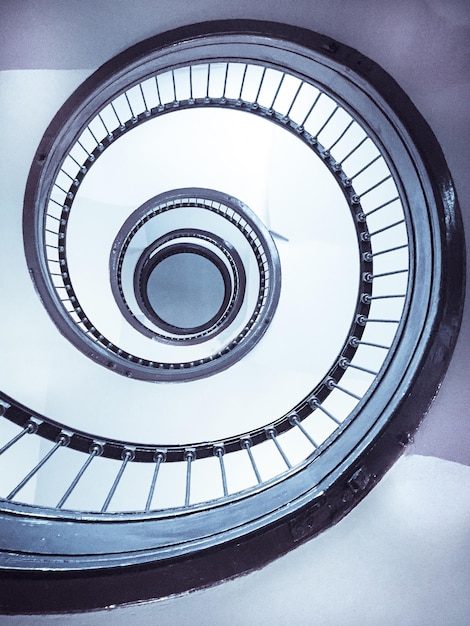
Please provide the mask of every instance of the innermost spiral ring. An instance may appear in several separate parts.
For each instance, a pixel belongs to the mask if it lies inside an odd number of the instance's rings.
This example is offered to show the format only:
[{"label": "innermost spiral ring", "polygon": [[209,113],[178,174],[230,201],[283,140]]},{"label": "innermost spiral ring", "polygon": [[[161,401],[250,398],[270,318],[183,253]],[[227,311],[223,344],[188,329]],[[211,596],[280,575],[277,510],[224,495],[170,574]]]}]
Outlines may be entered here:
[{"label": "innermost spiral ring", "polygon": [[192,244],[180,244],[165,248],[161,253],[153,256],[145,267],[139,282],[140,291],[147,308],[158,325],[174,333],[195,333],[211,327],[224,312],[230,297],[230,278],[225,266],[219,260],[216,255],[200,246]]}]

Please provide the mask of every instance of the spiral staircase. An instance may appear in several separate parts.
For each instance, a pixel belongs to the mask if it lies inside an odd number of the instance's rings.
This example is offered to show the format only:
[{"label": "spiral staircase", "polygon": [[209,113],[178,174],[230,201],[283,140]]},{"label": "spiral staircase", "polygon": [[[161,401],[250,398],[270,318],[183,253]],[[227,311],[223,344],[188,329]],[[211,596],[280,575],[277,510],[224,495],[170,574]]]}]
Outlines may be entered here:
[{"label": "spiral staircase", "polygon": [[[169,595],[211,584],[265,564],[338,521],[364,497],[407,444],[441,382],[457,337],[463,305],[463,243],[460,216],[447,166],[432,132],[393,81],[367,58],[329,39],[303,30],[265,22],[233,21],[202,24],[166,33],[137,44],[106,63],[78,87],[52,120],[29,161],[23,215],[23,238],[5,242],[10,268],[6,286],[22,294],[21,312],[8,308],[5,317],[5,346],[16,366],[5,368],[1,452],[3,552],[2,573],[11,590],[6,609],[35,611],[80,610]],[[10,232],[17,232],[21,210],[8,216]],[[44,128],[53,116],[44,111]]]}]

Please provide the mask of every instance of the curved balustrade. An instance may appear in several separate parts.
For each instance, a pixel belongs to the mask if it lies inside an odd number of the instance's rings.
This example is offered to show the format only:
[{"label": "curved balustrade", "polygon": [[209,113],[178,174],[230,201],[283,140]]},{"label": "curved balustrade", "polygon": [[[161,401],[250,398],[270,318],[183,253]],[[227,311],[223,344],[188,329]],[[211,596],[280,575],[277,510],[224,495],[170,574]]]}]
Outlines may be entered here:
[{"label": "curved balustrade", "polygon": [[[216,501],[270,481],[320,454],[339,434],[343,425],[353,419],[353,415],[342,414],[334,416],[319,400],[321,387],[317,396],[313,394],[295,411],[264,427],[214,442],[192,443],[179,446],[118,441],[79,431],[30,411],[3,395],[0,445],[1,495],[5,500],[33,504],[38,506],[100,512],[113,511],[137,512],[189,506],[204,501]],[[361,398],[329,378],[323,389],[346,396],[356,403]],[[363,381],[368,383],[375,373],[359,366],[352,366],[363,374]],[[28,442],[29,453],[25,453],[25,442],[31,435],[35,442]],[[344,372],[350,364],[344,359],[339,365]],[[126,467],[129,480],[122,480]],[[33,481],[34,489],[27,491]],[[51,461],[54,454],[57,462]]]},{"label": "curved balustrade", "polygon": [[[39,275],[40,288],[47,291],[47,302],[53,298],[51,313],[67,335],[100,362],[113,364],[118,372],[140,378],[158,377],[158,368],[187,369],[191,364],[162,363],[145,355],[122,349],[106,337],[106,330],[97,327],[76,293],[67,258],[67,231],[75,200],[90,168],[122,136],[154,118],[186,109],[213,108],[248,112],[269,121],[291,132],[317,155],[335,178],[350,206],[357,230],[362,280],[358,286],[360,299],[356,319],[361,321],[351,329],[350,335],[361,337],[365,319],[381,319],[386,296],[389,315],[398,323],[405,304],[409,267],[409,244],[402,200],[385,154],[381,153],[372,136],[337,100],[312,80],[303,80],[290,73],[266,65],[215,61],[161,72],[149,77],[116,96],[89,120],[64,159],[50,189],[38,199],[44,210],[43,243],[33,244],[26,242],[31,262],[39,254],[39,266],[47,268],[43,286]],[[391,343],[393,336],[387,332],[385,341],[376,339],[375,343]],[[80,340],[71,330],[80,330]],[[373,278],[382,279],[374,281],[374,296],[372,292]]]},{"label": "curved balustrade", "polygon": [[[264,309],[269,324],[279,295],[269,295],[271,305],[264,304],[270,283],[279,290],[277,251],[256,214],[228,196],[204,189],[188,189],[157,196],[130,215],[118,234],[110,252],[110,273],[115,301],[127,322],[148,339],[183,342],[205,341],[208,346],[213,329],[202,330],[201,335],[172,333],[155,326],[155,319],[142,294],[138,275],[159,248],[175,241],[197,241],[190,224],[204,223],[204,217],[193,218],[197,211],[216,212],[251,238],[260,273],[257,311],[243,330],[232,331],[225,348],[218,347],[201,358],[167,362],[125,349],[109,340],[81,302],[67,258],[70,219],[87,174],[104,153],[130,132],[153,119],[183,110],[216,109],[247,112],[290,132],[312,150],[341,190],[353,221],[359,253],[356,303],[341,351],[319,381],[313,380],[311,391],[282,416],[273,415],[270,422],[248,432],[232,435],[212,443],[191,442],[177,446],[162,442],[158,445],[117,442],[72,430],[61,445],[88,455],[57,502],[64,507],[86,473],[91,475],[100,458],[114,458],[116,468],[104,504],[95,504],[93,510],[148,510],[164,506],[157,498],[167,467],[173,466],[170,507],[185,507],[201,501],[224,498],[270,481],[313,458],[336,440],[358,414],[360,403],[377,385],[399,339],[400,322],[407,312],[406,304],[413,291],[413,243],[409,236],[406,197],[400,191],[400,184],[372,133],[349,112],[349,106],[317,81],[280,68],[273,63],[214,60],[206,63],[194,63],[150,73],[146,66],[138,70],[139,80],[122,91],[95,97],[93,116],[88,116],[57,166],[55,178],[39,192],[35,205],[44,212],[41,240],[25,239],[29,261],[44,269],[36,279],[53,318],[72,341],[95,359],[118,372],[141,379],[186,380],[196,365],[208,366],[210,372],[220,371],[217,360],[225,357],[240,341],[245,353],[252,348],[249,337],[253,327],[265,331],[268,325],[257,315]],[[138,506],[123,498],[119,507],[116,503],[123,477],[140,464],[145,464],[138,481],[149,484],[147,494],[143,488]],[[158,236],[158,216],[189,206],[194,213],[184,215],[187,228]],[[135,272],[126,268],[126,252],[140,236],[143,242],[156,238],[158,243],[143,250]],[[43,419],[34,431],[56,442],[68,428]],[[203,245],[219,241],[219,249],[229,236],[226,231],[221,236],[196,234]],[[246,274],[244,252],[236,270],[231,262],[234,280]],[[29,429],[23,413],[19,425]],[[316,289],[307,279],[305,289]],[[313,324],[323,323],[317,313]],[[97,469],[95,482],[102,483]],[[242,299],[246,282],[242,277]]]}]

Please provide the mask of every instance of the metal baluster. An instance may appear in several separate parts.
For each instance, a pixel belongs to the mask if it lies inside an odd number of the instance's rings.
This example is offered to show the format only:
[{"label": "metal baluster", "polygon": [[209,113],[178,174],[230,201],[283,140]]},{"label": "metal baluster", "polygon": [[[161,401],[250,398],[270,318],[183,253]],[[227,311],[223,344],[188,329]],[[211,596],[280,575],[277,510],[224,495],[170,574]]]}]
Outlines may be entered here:
[{"label": "metal baluster", "polygon": [[[69,192],[64,189],[56,182],[53,185],[59,189],[68,196]],[[83,148],[88,155],[89,153],[84,149],[86,148]],[[79,141],[78,143],[80,143]]]},{"label": "metal baluster", "polygon": [[102,145],[100,141],[98,140],[93,132],[90,127],[91,126],[87,126],[87,129],[91,135],[93,139],[97,145],[98,146]]},{"label": "metal baluster", "polygon": [[175,73],[173,69],[171,71],[172,81],[173,91],[174,99],[173,97],[174,102],[177,102],[176,84],[175,81]]},{"label": "metal baluster", "polygon": [[378,372],[373,371],[361,366],[352,363],[349,359],[344,358],[340,360],[340,366],[344,368],[351,368],[359,370],[374,376],[378,376]]},{"label": "metal baluster", "polygon": [[214,446],[214,455],[218,457],[220,466],[222,484],[224,496],[228,496],[228,491],[226,475],[225,467],[223,457],[225,453],[225,447],[221,444],[217,444],[219,445]]},{"label": "metal baluster", "polygon": [[382,295],[370,296],[366,293],[364,299],[365,302],[369,302],[373,300],[387,299],[400,298],[406,298],[406,294],[388,294]]},{"label": "metal baluster", "polygon": [[342,166],[344,162],[362,146],[369,137],[365,136],[340,162],[338,163]]},{"label": "metal baluster", "polygon": [[304,127],[307,120],[313,111],[319,100],[322,95],[323,92],[319,91],[314,101],[301,124],[299,126]]},{"label": "metal baluster", "polygon": [[364,166],[357,172],[353,175],[349,177],[351,181],[361,174],[381,158],[381,154],[379,154],[366,165]]},{"label": "metal baluster", "polygon": [[276,100],[282,85],[285,77],[285,73],[284,75],[283,73],[281,79],[277,88],[273,99],[270,107],[268,108],[272,109]]},{"label": "metal baluster", "polygon": [[102,513],[106,512],[113,497],[119,483],[121,479],[128,462],[134,457],[134,452],[129,449],[125,449],[122,454],[122,463],[117,475],[110,490],[101,510]]},{"label": "metal baluster", "polygon": [[297,89],[293,99],[286,114],[286,118],[287,116],[288,118],[293,107],[301,89],[305,82],[301,81],[298,88]]},{"label": "metal baluster", "polygon": [[255,461],[251,450],[251,439],[247,438],[245,438],[241,440],[241,445],[247,452],[258,483],[262,482],[261,476],[260,475]]},{"label": "metal baluster", "polygon": [[98,116],[101,122],[102,123],[106,133],[109,137],[110,133],[102,117],[101,113],[98,113]]},{"label": "metal baluster", "polygon": [[[85,166],[77,161],[69,151],[68,157],[71,158],[80,169],[83,172],[81,173],[86,173],[87,169]],[[49,198],[49,200],[52,200],[52,198]],[[58,206],[62,206],[64,205],[60,205]]]},{"label": "metal baluster", "polygon": [[59,435],[59,436],[55,444],[43,458],[39,462],[8,495],[5,500],[11,500],[29,481],[45,464],[57,450],[59,447],[67,445],[69,442],[69,436],[63,433]]},{"label": "metal baluster", "polygon": [[324,123],[320,129],[316,134],[317,138],[321,133],[326,127],[339,108],[339,106],[337,105]]},{"label": "metal baluster", "polygon": [[358,323],[362,325],[366,325],[368,323],[396,323],[396,324],[400,323],[400,320],[385,319],[369,318],[365,317],[367,316],[359,315],[357,319]]},{"label": "metal baluster", "polygon": [[377,188],[381,185],[388,180],[392,178],[392,175],[389,175],[385,177],[368,189],[360,194],[358,195],[361,199],[370,192]]},{"label": "metal baluster", "polygon": [[295,414],[294,414],[289,417],[290,424],[297,426],[302,433],[309,441],[316,450],[318,448],[318,444],[316,442],[311,436],[305,429],[301,423],[297,415]]},{"label": "metal baluster", "polygon": [[241,100],[241,98],[245,82],[246,75],[248,66],[246,63],[244,69],[243,73],[242,80],[238,97],[238,100]]},{"label": "metal baluster", "polygon": [[190,95],[189,99],[192,100],[193,100],[193,78],[192,73],[193,67],[191,64],[189,67],[189,81]]},{"label": "metal baluster", "polygon": [[[60,203],[51,197],[48,200],[52,202],[63,209],[64,205],[63,203]],[[51,214],[49,213],[46,215],[51,216]]]},{"label": "metal baluster", "polygon": [[186,479],[185,502],[185,506],[189,506],[190,501],[191,481],[191,465],[195,458],[195,449],[186,449],[184,455],[184,459],[187,465],[186,468]]},{"label": "metal baluster", "polygon": [[362,371],[371,375],[376,376],[378,375],[378,372],[376,372],[362,366],[357,365],[353,363],[349,363],[349,367]]},{"label": "metal baluster", "polygon": [[263,67],[263,69],[257,93],[255,98],[254,103],[258,103],[258,99],[261,91],[265,76],[267,69],[266,67]]},{"label": "metal baluster", "polygon": [[165,452],[161,451],[157,451],[154,456],[155,463],[155,467],[149,492],[145,508],[145,511],[149,511],[150,509],[153,498],[157,479],[161,463],[165,461],[166,456]]},{"label": "metal baluster", "polygon": [[211,72],[211,63],[208,63],[207,81],[206,84],[206,99],[210,98],[209,97],[210,80]]},{"label": "metal baluster", "polygon": [[332,152],[331,151],[339,142],[345,135],[350,128],[354,123],[354,120],[351,120],[349,123],[339,136],[334,142],[334,143],[330,145],[327,149],[328,152]]},{"label": "metal baluster", "polygon": [[[90,161],[94,161],[95,157],[84,147],[80,140],[77,140],[77,143],[83,150],[88,156],[88,158]],[[67,195],[68,199],[72,197],[71,192],[68,192]],[[55,182],[55,186],[59,187]]]},{"label": "metal baluster", "polygon": [[387,201],[375,208],[364,214],[367,217],[380,210],[391,204],[397,200],[399,200],[399,198],[400,197],[396,196],[391,199]]},{"label": "metal baluster", "polygon": [[229,63],[226,63],[225,73],[224,80],[224,86],[223,90],[222,99],[225,99],[226,95],[227,82],[228,76]]},{"label": "metal baluster", "polygon": [[110,104],[113,111],[115,115],[118,122],[119,126],[123,126],[123,125],[120,119],[113,102],[110,103]]},{"label": "metal baluster", "polygon": [[130,111],[132,119],[136,117],[132,108],[132,106],[129,98],[128,95],[127,91],[125,91],[124,94]]},{"label": "metal baluster", "polygon": [[266,429],[266,433],[267,437],[273,441],[276,447],[283,459],[289,469],[292,467],[291,464],[288,459],[277,438],[277,434],[274,428],[271,427]]},{"label": "metal baluster", "polygon": [[87,459],[60,500],[56,506],[60,510],[73,491],[81,478],[93,459],[98,455],[102,454],[102,447],[98,444],[93,444],[90,448],[89,455]]},{"label": "metal baluster", "polygon": [[367,282],[371,282],[375,279],[376,279],[392,275],[394,275],[402,273],[406,273],[410,270],[407,268],[404,269],[396,270],[381,273],[377,274],[365,273],[364,278]]},{"label": "metal baluster", "polygon": [[[75,178],[62,167],[61,166],[60,172],[61,172],[67,176],[72,182],[75,182],[76,180]],[[93,134],[93,136],[96,142],[96,139]],[[50,217],[55,217],[53,216],[49,214]],[[59,220],[59,218],[56,217],[54,218]]]},{"label": "metal baluster", "polygon": [[309,404],[311,408],[315,408],[319,410],[324,413],[327,417],[333,421],[338,425],[342,425],[342,422],[334,416],[326,409],[323,406],[316,397],[312,397],[309,401]]},{"label": "metal baluster", "polygon": [[149,110],[148,106],[143,89],[142,84],[143,83],[139,83],[139,86],[142,99],[145,109],[145,113],[148,114],[149,114]]},{"label": "metal baluster", "polygon": [[159,106],[163,105],[162,104],[162,101],[160,92],[158,80],[158,76],[155,76],[155,82],[156,86],[157,94],[159,101]]},{"label": "metal baluster", "polygon": [[386,350],[390,350],[390,346],[387,346],[370,342],[362,341],[355,337],[350,338],[350,342],[353,347],[357,347],[359,345],[363,345],[371,347],[373,347]]},{"label": "metal baluster", "polygon": [[371,258],[369,258],[365,260],[369,260],[374,257],[393,252],[401,249],[408,248],[408,244],[403,244],[398,246],[397,246],[373,253],[365,253]]},{"label": "metal baluster", "polygon": [[21,431],[3,446],[0,450],[0,455],[4,453],[7,450],[25,435],[28,434],[32,434],[36,432],[38,427],[37,423],[32,422],[28,422],[24,427],[22,431]]},{"label": "metal baluster", "polygon": [[342,392],[354,398],[359,401],[361,400],[361,397],[350,391],[341,386],[338,385],[335,380],[331,379],[329,379],[327,383],[327,386],[330,390],[337,389]]},{"label": "metal baluster", "polygon": [[369,238],[370,238],[378,234],[386,231],[405,222],[405,221],[406,220],[402,219],[378,230],[369,233]]}]

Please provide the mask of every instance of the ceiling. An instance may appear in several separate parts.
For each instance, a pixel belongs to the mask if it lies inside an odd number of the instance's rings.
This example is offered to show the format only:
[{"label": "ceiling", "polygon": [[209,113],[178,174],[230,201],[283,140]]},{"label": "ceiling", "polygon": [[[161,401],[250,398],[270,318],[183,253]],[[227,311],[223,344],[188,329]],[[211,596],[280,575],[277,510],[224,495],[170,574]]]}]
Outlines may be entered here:
[{"label": "ceiling", "polygon": [[[363,0],[276,2],[261,0],[254,5],[243,0],[232,5],[222,0],[185,2],[139,1],[132,3],[85,0],[79,3],[6,1],[0,5],[0,96],[4,157],[0,173],[1,229],[7,234],[1,252],[3,302],[1,343],[8,356],[0,366],[11,395],[20,394],[25,403],[34,398],[33,408],[45,413],[60,393],[70,393],[70,387],[60,383],[60,361],[76,358],[73,351],[58,345],[56,332],[42,308],[29,280],[22,250],[21,219],[24,184],[35,149],[51,117],[76,86],[100,64],[132,44],[170,28],[211,19],[237,18],[267,19],[311,28],[353,47],[375,60],[397,80],[429,123],[440,142],[456,184],[468,239],[470,224],[470,183],[468,178],[470,113],[470,10],[465,0],[436,1],[370,2]],[[73,623],[123,623],[133,618],[141,623],[184,623],[191,618],[198,624],[224,623],[237,624],[397,624],[464,624],[470,611],[470,601],[467,591],[470,580],[469,538],[470,430],[468,423],[470,322],[466,314],[451,366],[431,410],[407,451],[366,499],[342,522],[264,569],[204,591],[152,603],[66,618]],[[4,617],[5,623],[53,622],[63,617]],[[84,367],[74,392],[78,398],[82,387],[93,388],[93,374]],[[29,380],[18,374],[23,362]],[[97,402],[99,386],[87,401]],[[110,377],[106,392],[113,393],[114,382]],[[86,410],[86,398],[76,406]]]}]

